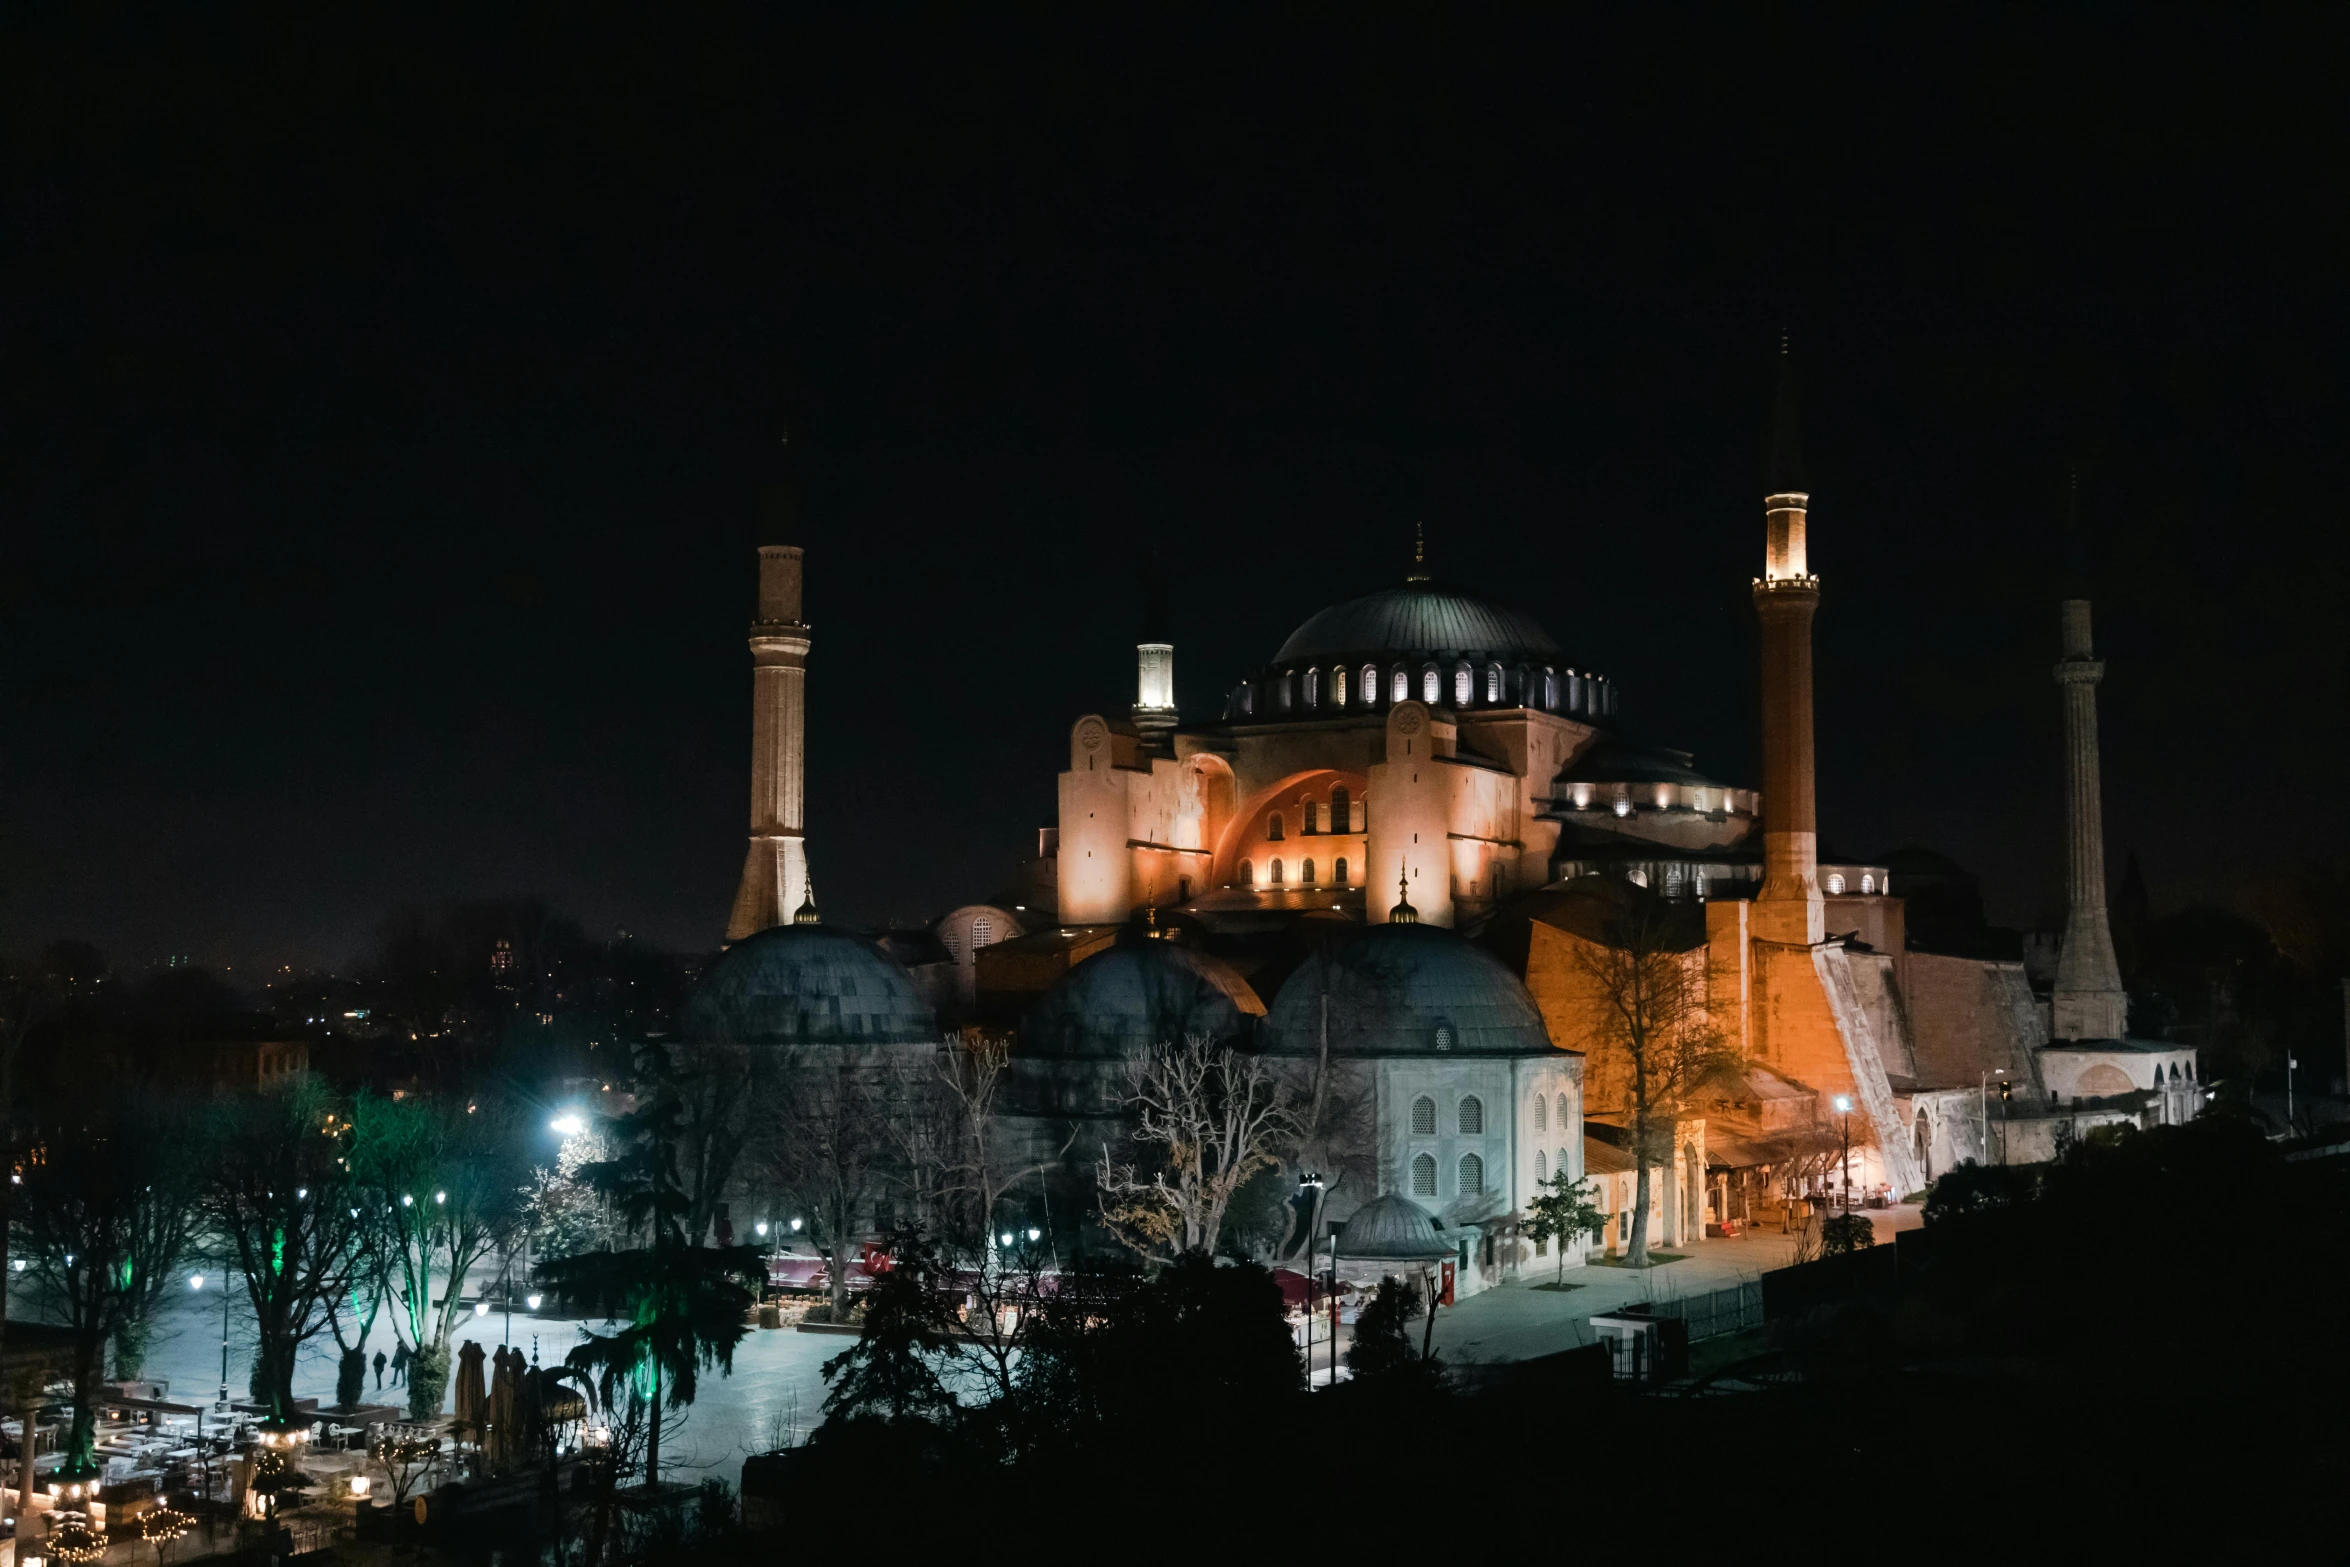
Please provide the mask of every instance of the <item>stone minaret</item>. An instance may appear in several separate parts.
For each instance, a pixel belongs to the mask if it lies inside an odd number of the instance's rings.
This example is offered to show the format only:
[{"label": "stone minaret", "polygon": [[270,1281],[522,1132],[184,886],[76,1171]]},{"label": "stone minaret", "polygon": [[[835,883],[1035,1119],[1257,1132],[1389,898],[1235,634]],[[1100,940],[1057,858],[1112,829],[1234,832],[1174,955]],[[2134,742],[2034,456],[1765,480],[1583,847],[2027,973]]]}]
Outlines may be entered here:
[{"label": "stone minaret", "polygon": [[[2064,700],[2068,912],[2053,996],[2051,1036],[2069,1040],[2121,1039],[2126,1033],[2127,1004],[2110,931],[2103,854],[2100,763],[2096,695],[2103,665],[2093,654],[2090,601],[2084,596],[2065,599],[2061,611],[2062,656],[2053,671]],[[2074,570],[2076,591],[2082,591],[2076,541]],[[2072,527],[2077,541],[2077,515]]]},{"label": "stone minaret", "polygon": [[810,632],[803,620],[803,551],[797,546],[771,545],[760,547],[758,615],[748,636],[754,674],[752,785],[749,852],[727,930],[728,943],[791,920],[803,904],[814,909],[808,885],[804,837],[805,746],[804,687]]},{"label": "stone minaret", "polygon": [[1159,741],[1176,728],[1179,721],[1173,677],[1174,651],[1158,554],[1153,549],[1138,656],[1138,696],[1130,712],[1133,721],[1146,737]]},{"label": "stone minaret", "polygon": [[1768,477],[1765,575],[1755,580],[1753,591],[1761,630],[1764,879],[1753,909],[1754,934],[1762,939],[1793,944],[1816,944],[1824,940],[1824,904],[1818,883],[1811,625],[1818,603],[1818,579],[1809,573],[1806,538],[1808,493],[1805,489],[1797,437],[1791,368],[1784,339]]}]

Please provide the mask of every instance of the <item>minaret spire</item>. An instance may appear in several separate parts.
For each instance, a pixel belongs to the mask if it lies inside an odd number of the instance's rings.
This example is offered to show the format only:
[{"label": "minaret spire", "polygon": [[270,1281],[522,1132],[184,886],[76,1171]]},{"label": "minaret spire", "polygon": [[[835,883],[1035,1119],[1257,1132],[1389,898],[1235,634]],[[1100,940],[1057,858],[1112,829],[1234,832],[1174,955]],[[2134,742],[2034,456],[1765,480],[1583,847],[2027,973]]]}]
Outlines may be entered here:
[{"label": "minaret spire", "polygon": [[[2053,671],[2064,701],[2066,740],[2066,821],[2068,910],[2052,1003],[2051,1034],[2056,1039],[2119,1039],[2126,1033],[2127,1005],[2111,935],[2103,859],[2101,776],[2096,700],[2103,667],[2093,652],[2091,602],[2086,596],[2067,597],[2061,606],[2061,658]],[[2070,486],[2067,571],[2069,592],[2085,596],[2076,474]]]},{"label": "minaret spire", "polygon": [[1146,735],[1160,739],[1177,727],[1179,720],[1173,681],[1173,649],[1170,620],[1158,548],[1152,546],[1145,589],[1141,637],[1137,644],[1138,670],[1137,699],[1130,713],[1134,722]]},{"label": "minaret spire", "polygon": [[803,875],[804,895],[793,916],[793,924],[804,926],[818,925],[822,922],[813,893],[812,876]]},{"label": "minaret spire", "polygon": [[1408,868],[1399,861],[1399,899],[1389,912],[1389,923],[1412,924],[1418,921],[1417,911],[1408,899]]},{"label": "minaret spire", "polygon": [[[811,630],[803,621],[803,551],[799,546],[778,544],[759,547],[758,608],[748,636],[753,665],[753,741],[750,840],[747,860],[727,928],[728,943],[786,922],[789,911],[808,898],[805,850],[805,677]],[[769,526],[797,527],[788,466],[771,499]]]},{"label": "minaret spire", "polygon": [[1825,935],[1824,901],[1818,884],[1811,623],[1818,605],[1819,584],[1808,568],[1808,498],[1798,437],[1791,353],[1783,331],[1766,485],[1766,554],[1764,574],[1752,584],[1761,632],[1763,761],[1764,879],[1754,910],[1755,932],[1763,939],[1807,946],[1821,942]]},{"label": "minaret spire", "polygon": [[1431,579],[1426,568],[1424,522],[1416,522],[1412,571],[1407,576],[1407,582],[1425,582]]}]

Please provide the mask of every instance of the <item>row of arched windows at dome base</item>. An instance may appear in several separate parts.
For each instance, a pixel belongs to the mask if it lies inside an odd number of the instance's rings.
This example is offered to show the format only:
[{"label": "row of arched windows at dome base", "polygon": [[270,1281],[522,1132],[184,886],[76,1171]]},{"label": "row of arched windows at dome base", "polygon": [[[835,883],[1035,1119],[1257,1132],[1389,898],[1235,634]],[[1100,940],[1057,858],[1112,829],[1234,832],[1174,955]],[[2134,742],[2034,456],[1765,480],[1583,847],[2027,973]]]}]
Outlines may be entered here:
[{"label": "row of arched windows at dome base", "polygon": [[[1268,862],[1266,886],[1286,886],[1287,865],[1277,856]],[[1315,859],[1308,858],[1299,863],[1297,886],[1318,885],[1318,869]],[[1349,861],[1344,856],[1334,859],[1331,885],[1352,885]],[[1237,865],[1238,884],[1245,887],[1258,886],[1253,861],[1244,857]]]},{"label": "row of arched windows at dome base", "polygon": [[1615,690],[1608,680],[1576,671],[1458,661],[1448,669],[1431,662],[1415,672],[1400,664],[1384,673],[1375,664],[1284,671],[1280,675],[1239,687],[1235,703],[1242,716],[1276,716],[1302,710],[1310,712],[1375,709],[1384,697],[1390,705],[1417,697],[1430,705],[1449,701],[1456,709],[1477,706],[1520,706],[1598,716],[1611,716],[1616,710]]}]

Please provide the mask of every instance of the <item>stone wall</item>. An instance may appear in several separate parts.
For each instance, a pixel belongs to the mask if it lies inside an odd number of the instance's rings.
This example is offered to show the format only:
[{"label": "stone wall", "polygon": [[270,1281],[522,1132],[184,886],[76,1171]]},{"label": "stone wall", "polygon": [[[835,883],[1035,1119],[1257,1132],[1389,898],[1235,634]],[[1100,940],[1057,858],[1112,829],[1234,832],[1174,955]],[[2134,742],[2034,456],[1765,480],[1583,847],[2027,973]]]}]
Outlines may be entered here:
[{"label": "stone wall", "polygon": [[1986,1073],[2004,1072],[2037,1095],[2040,1089],[2034,1052],[2047,1036],[2020,963],[1913,952],[1906,954],[1908,1019],[1915,1077],[1922,1086],[1937,1088],[1974,1087]]}]

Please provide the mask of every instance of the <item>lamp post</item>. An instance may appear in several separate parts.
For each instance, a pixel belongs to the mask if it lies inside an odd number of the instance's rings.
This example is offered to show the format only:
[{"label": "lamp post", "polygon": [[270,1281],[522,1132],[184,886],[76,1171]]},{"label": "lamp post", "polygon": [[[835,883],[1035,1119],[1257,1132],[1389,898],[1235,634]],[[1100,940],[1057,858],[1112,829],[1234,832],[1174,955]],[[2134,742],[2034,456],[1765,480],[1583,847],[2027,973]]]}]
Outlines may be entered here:
[{"label": "lamp post", "polygon": [[[1318,1171],[1309,1170],[1301,1173],[1299,1193],[1308,1203],[1308,1224],[1306,1229],[1308,1276],[1312,1277],[1317,1259],[1321,1204],[1326,1184]],[[1331,1319],[1331,1384],[1335,1386],[1335,1370],[1337,1319],[1333,1296]],[[1310,1347],[1313,1312],[1309,1297],[1308,1306],[1309,1328],[1307,1346],[1308,1369],[1310,1373],[1311,1355]],[[1333,1256],[1333,1274],[1336,1261]]]},{"label": "lamp post", "polygon": [[[196,1410],[196,1440],[206,1504],[210,1504],[209,1453],[204,1439],[202,1424],[204,1411],[200,1405]],[[20,1512],[29,1505],[30,1493],[32,1435],[29,1419],[22,1450],[27,1460],[21,1465],[20,1496]],[[205,1274],[193,1272],[187,1281],[192,1292],[200,1292],[205,1284]],[[224,1274],[223,1290],[224,1302],[224,1363],[222,1396],[225,1403],[226,1385],[225,1341],[226,1337],[225,1278]]]},{"label": "lamp post", "polygon": [[1841,1118],[1842,1128],[1842,1153],[1840,1161],[1840,1173],[1844,1212],[1848,1217],[1850,1213],[1850,1118],[1851,1100],[1848,1095],[1839,1094],[1833,1100],[1834,1106]]}]

